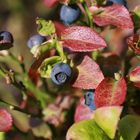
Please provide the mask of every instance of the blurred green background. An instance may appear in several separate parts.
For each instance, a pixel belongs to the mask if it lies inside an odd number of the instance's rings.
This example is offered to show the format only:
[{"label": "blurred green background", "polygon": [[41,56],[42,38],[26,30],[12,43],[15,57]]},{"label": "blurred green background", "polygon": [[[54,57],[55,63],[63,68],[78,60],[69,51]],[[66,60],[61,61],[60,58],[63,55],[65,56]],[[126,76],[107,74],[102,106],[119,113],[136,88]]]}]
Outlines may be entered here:
[{"label": "blurred green background", "polygon": [[[27,42],[30,36],[37,34],[37,26],[35,22],[36,18],[37,17],[41,17],[46,19],[50,19],[54,10],[55,9],[50,9],[45,6],[43,2],[43,0],[0,0],[0,31],[7,31],[11,32],[14,38],[14,47],[9,50],[12,53],[17,57],[20,55],[23,56],[25,65],[28,71],[30,67],[34,60],[32,54],[31,54],[29,49],[27,46]],[[0,99],[5,100],[9,103],[11,103],[16,106],[21,98],[19,95],[20,91],[13,87],[14,86],[6,85],[5,83],[5,79],[4,79],[0,77]],[[4,133],[0,132],[0,140],[26,140],[24,139],[34,140],[33,136],[29,134],[25,135],[18,130],[14,130],[14,131],[7,133],[6,137],[5,138]],[[0,56],[0,62],[3,66],[3,62],[7,62],[11,69],[18,71],[21,71],[20,67],[16,63],[11,60],[4,58]],[[14,97],[13,94],[16,94]],[[15,98],[16,96],[17,95],[17,98]]]}]

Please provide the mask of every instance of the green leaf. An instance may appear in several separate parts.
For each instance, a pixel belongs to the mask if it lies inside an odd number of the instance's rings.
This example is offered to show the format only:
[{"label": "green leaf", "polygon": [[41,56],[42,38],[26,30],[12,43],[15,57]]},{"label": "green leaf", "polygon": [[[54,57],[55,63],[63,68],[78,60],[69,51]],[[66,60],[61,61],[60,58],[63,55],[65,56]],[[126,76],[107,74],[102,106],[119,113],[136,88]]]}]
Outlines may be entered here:
[{"label": "green leaf", "polygon": [[22,81],[24,85],[26,88],[27,89],[32,92],[38,101],[40,101],[41,104],[39,104],[43,107],[42,108],[46,107],[46,103],[48,102],[48,104],[51,100],[51,98],[48,93],[47,95],[45,90],[45,92],[39,89],[29,78],[27,74],[24,74],[23,79],[23,81]]},{"label": "green leaf", "polygon": [[54,57],[47,58],[44,60],[38,70],[41,76],[41,77],[50,78],[50,76],[52,69],[52,65],[60,61],[61,61],[61,57],[59,56],[52,56]]},{"label": "green leaf", "polygon": [[133,16],[133,20],[135,25],[135,28],[138,28],[136,29],[140,28],[140,6],[136,6],[136,7],[133,12],[134,12]]},{"label": "green leaf", "polygon": [[9,85],[10,90],[7,90],[7,85],[4,85],[6,84],[1,82],[0,93],[0,100],[1,100],[9,104],[14,106],[18,106],[19,107],[22,101],[23,95],[22,97],[22,93],[18,89],[14,87]]},{"label": "green leaf", "polygon": [[134,11],[139,18],[140,18],[140,6],[137,6],[134,10]]},{"label": "green leaf", "polygon": [[5,140],[5,133],[4,132],[0,132],[0,140]]},{"label": "green leaf", "polygon": [[109,137],[109,138],[113,139],[115,136],[116,131],[117,127],[120,117],[120,115],[122,111],[122,107],[120,106],[107,106],[109,107],[105,107],[97,108],[99,109],[95,110],[94,117],[95,121],[104,131]]},{"label": "green leaf", "polygon": [[14,124],[17,128],[23,132],[28,132],[28,131],[30,128],[29,122],[29,118],[28,114],[23,113],[19,111],[13,110],[9,110],[9,111],[13,118]]},{"label": "green leaf", "polygon": [[37,58],[48,51],[48,50],[52,49],[55,45],[55,40],[54,42],[50,41],[48,41],[43,43],[39,46],[34,46],[30,51],[34,56],[35,57]]},{"label": "green leaf", "polygon": [[41,18],[37,18],[36,20],[36,24],[38,24],[38,33],[44,36],[50,35],[54,33],[55,33],[55,27],[52,21],[48,20],[50,21],[46,21],[46,20]]},{"label": "green leaf", "polygon": [[94,120],[83,120],[85,121],[81,121],[72,125],[68,131],[67,133],[66,140],[110,140],[101,128],[96,124]]},{"label": "green leaf", "polygon": [[58,53],[62,59],[65,59],[65,56],[63,50],[62,44],[58,41],[56,41],[56,49]]},{"label": "green leaf", "polygon": [[119,129],[122,136],[124,140],[135,140],[135,139],[140,132],[140,117],[138,116],[130,115],[128,115],[124,117],[120,120],[119,125]]},{"label": "green leaf", "polygon": [[0,101],[0,108],[3,108],[8,110],[9,109],[9,105],[7,103]]},{"label": "green leaf", "polygon": [[0,140],[5,140],[5,133],[4,132],[0,132]]},{"label": "green leaf", "polygon": [[36,45],[32,47],[30,51],[33,55],[35,54],[38,48],[40,45],[39,46],[37,45]]}]

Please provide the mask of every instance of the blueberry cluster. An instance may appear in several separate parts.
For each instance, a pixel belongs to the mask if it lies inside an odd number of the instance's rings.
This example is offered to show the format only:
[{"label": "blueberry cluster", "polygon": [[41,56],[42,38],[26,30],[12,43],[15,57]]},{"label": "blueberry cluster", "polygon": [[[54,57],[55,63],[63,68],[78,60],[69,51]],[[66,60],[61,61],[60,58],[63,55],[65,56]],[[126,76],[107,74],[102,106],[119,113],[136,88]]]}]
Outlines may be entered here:
[{"label": "blueberry cluster", "polygon": [[42,36],[38,34],[36,35],[34,35],[30,37],[27,43],[27,45],[31,50],[32,47],[41,45],[42,43],[46,41],[46,37]]},{"label": "blueberry cluster", "polygon": [[61,7],[60,14],[60,18],[65,25],[69,25],[76,21],[79,17],[81,12],[78,6],[74,4],[70,5],[64,5]]},{"label": "blueberry cluster", "polygon": [[52,70],[51,74],[51,78],[53,82],[57,85],[62,85],[66,83],[70,78],[72,73],[71,67],[67,64],[65,63],[59,63],[55,65]]},{"label": "blueberry cluster", "polygon": [[[67,83],[67,80],[68,82],[70,78],[72,73],[71,67],[67,64],[65,63],[59,63],[55,65],[52,70],[51,74],[51,78],[53,82],[57,85],[62,85],[66,83]],[[30,37],[27,43],[28,47],[31,49],[32,47],[41,45],[42,43],[46,41],[46,38],[44,36],[38,35],[32,35],[34,36]]]},{"label": "blueberry cluster", "polygon": [[95,110],[96,108],[95,104],[94,103],[94,91],[87,91],[84,96],[85,100],[85,105],[87,105],[91,110]]}]

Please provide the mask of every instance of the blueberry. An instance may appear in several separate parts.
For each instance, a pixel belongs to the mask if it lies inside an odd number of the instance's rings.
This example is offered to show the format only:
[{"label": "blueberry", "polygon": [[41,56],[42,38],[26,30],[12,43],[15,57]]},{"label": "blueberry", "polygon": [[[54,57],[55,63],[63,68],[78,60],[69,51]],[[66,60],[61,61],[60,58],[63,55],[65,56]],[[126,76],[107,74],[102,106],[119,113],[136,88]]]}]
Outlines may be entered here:
[{"label": "blueberry", "polygon": [[42,43],[46,41],[46,38],[43,36],[36,34],[38,35],[32,35],[34,36],[30,37],[27,43],[27,45],[31,50],[32,47],[41,45]]},{"label": "blueberry", "polygon": [[107,1],[106,5],[109,6],[113,5],[114,4],[120,4],[126,6],[126,1],[124,0],[107,0]]},{"label": "blueberry", "polygon": [[92,91],[87,91],[84,96],[85,100],[85,105],[87,105],[91,110],[95,110],[96,108],[94,102],[94,92]]},{"label": "blueberry", "polygon": [[51,78],[53,82],[57,85],[62,85],[66,83],[70,78],[72,73],[71,68],[68,64],[64,63],[59,63],[55,65],[52,70],[51,74]]},{"label": "blueberry", "polygon": [[7,31],[1,31],[0,34],[0,42],[11,43],[12,45],[13,41],[13,37],[11,33]]},{"label": "blueberry", "polygon": [[64,5],[61,7],[60,14],[60,18],[63,22],[63,23],[67,25],[71,24],[76,21],[79,17],[81,12],[78,6],[74,4],[70,5],[66,6],[68,5]]}]

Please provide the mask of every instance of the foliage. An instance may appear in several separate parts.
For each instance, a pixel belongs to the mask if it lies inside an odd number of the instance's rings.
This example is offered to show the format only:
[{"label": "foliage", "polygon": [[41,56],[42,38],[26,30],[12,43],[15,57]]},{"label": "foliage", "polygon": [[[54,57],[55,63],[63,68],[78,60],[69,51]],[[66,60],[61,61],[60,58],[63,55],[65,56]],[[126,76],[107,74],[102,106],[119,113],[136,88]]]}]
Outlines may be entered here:
[{"label": "foliage", "polygon": [[[13,53],[8,50],[14,46],[12,42],[5,41],[0,35],[0,71],[1,83],[6,83],[4,89],[9,88],[10,93],[0,93],[0,131],[5,133],[0,135],[4,139],[11,132],[16,132],[16,134],[21,134],[19,137],[29,138],[31,140],[42,138],[52,140],[50,139],[83,140],[132,140],[139,139],[140,127],[140,118],[139,113],[140,101],[140,65],[139,59],[140,49],[140,30],[138,24],[139,14],[140,16],[139,5],[132,12],[123,5],[119,4],[114,4],[110,6],[106,6],[106,1],[74,0],[76,1],[64,0],[45,0],[45,4],[52,9],[55,6],[59,8],[59,3],[64,4],[74,4],[78,5],[81,11],[81,16],[75,22],[70,25],[65,25],[59,21],[48,20],[41,18],[36,18],[37,30],[38,34],[45,36],[46,41],[39,45],[33,46],[30,50],[35,60],[33,61],[29,69],[26,68],[23,57],[16,57]],[[86,96],[87,91],[93,92],[94,97],[92,101],[96,108],[92,109],[86,105],[84,97],[88,98],[88,95]],[[13,70],[11,66],[5,61],[1,60],[11,60],[17,64],[21,71]],[[22,131],[18,133],[18,130]]]}]

